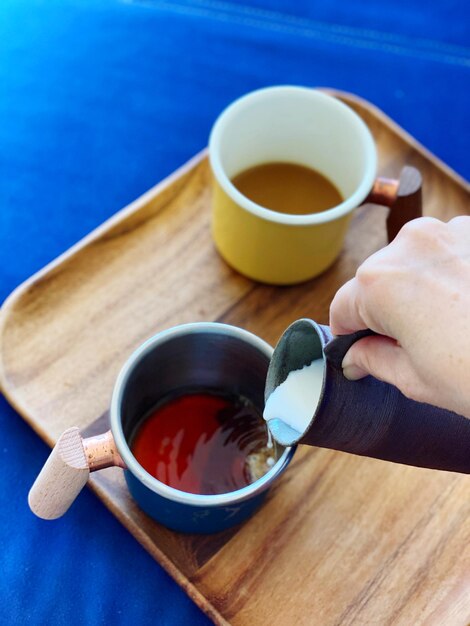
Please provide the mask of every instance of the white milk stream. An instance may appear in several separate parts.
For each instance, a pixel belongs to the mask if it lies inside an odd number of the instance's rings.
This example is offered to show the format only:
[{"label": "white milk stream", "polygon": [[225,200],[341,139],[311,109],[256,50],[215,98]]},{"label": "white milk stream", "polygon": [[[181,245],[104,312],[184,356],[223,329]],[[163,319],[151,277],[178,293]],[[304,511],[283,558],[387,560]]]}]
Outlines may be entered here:
[{"label": "white milk stream", "polygon": [[263,416],[266,421],[277,418],[301,434],[306,430],[316,409],[319,402],[323,381],[324,361],[320,358],[298,370],[291,371],[284,382],[274,389],[266,403]]}]

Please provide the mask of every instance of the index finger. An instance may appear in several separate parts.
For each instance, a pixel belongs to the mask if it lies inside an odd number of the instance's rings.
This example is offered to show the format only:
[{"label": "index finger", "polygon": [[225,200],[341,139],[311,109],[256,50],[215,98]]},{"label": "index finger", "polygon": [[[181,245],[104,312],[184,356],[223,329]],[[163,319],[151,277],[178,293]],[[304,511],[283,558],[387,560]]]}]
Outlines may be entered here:
[{"label": "index finger", "polygon": [[369,328],[368,324],[362,317],[358,305],[358,283],[355,277],[343,285],[336,293],[330,306],[330,325],[332,333],[336,335],[348,334],[360,330]]}]

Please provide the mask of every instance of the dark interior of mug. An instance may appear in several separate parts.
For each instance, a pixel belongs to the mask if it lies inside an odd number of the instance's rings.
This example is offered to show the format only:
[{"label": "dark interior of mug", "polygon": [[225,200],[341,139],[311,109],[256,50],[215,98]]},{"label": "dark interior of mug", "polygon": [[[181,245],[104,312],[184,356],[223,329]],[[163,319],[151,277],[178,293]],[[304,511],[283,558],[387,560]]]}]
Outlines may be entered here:
[{"label": "dark interior of mug", "polygon": [[322,342],[315,327],[310,320],[304,320],[302,319],[295,322],[284,332],[275,349],[268,371],[266,385],[266,400],[274,389],[284,382],[291,371],[300,370],[305,366],[311,364],[314,359],[322,358]]},{"label": "dark interior of mug", "polygon": [[[264,389],[270,358],[267,353],[242,338],[221,332],[194,331],[185,331],[185,333],[170,335],[150,344],[146,352],[136,362],[125,382],[122,395],[121,416],[124,435],[129,446],[131,447],[135,433],[151,411],[167,398],[187,390],[214,391],[244,398],[253,404],[262,415],[264,405]],[[284,450],[280,445],[276,450],[275,457],[279,458]]]}]

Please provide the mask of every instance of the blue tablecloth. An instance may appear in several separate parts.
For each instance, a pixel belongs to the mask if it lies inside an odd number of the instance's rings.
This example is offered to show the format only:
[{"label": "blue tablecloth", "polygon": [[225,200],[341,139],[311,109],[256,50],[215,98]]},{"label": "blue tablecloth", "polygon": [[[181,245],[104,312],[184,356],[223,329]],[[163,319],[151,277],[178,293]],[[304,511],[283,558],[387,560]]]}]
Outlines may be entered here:
[{"label": "blue tablecloth", "polygon": [[[4,299],[13,288],[139,194],[176,168],[206,144],[210,126],[220,110],[236,97],[259,86],[284,83],[334,87],[355,92],[374,102],[464,176],[470,174],[468,127],[470,58],[467,2],[452,0],[395,2],[390,0],[323,1],[253,0],[227,2],[207,0],[1,0],[0,15],[0,300]],[[26,505],[27,491],[49,450],[1,397],[0,408],[2,486],[0,516],[0,624],[205,624],[209,621],[91,493],[85,490],[65,518],[49,524],[33,517]]]}]

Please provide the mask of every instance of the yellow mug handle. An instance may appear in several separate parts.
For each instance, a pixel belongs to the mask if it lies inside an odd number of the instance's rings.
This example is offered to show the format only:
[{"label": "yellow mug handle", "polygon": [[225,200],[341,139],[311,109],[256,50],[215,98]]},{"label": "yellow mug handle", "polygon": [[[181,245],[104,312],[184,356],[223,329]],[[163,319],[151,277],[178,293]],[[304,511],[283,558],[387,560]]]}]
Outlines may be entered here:
[{"label": "yellow mug handle", "polygon": [[382,177],[377,178],[369,195],[366,199],[364,203],[373,203],[390,207],[389,214],[387,218],[387,234],[389,242],[393,240],[403,225],[411,220],[422,216],[422,176],[418,169],[411,166],[405,166],[401,171],[399,179],[390,179]]}]

